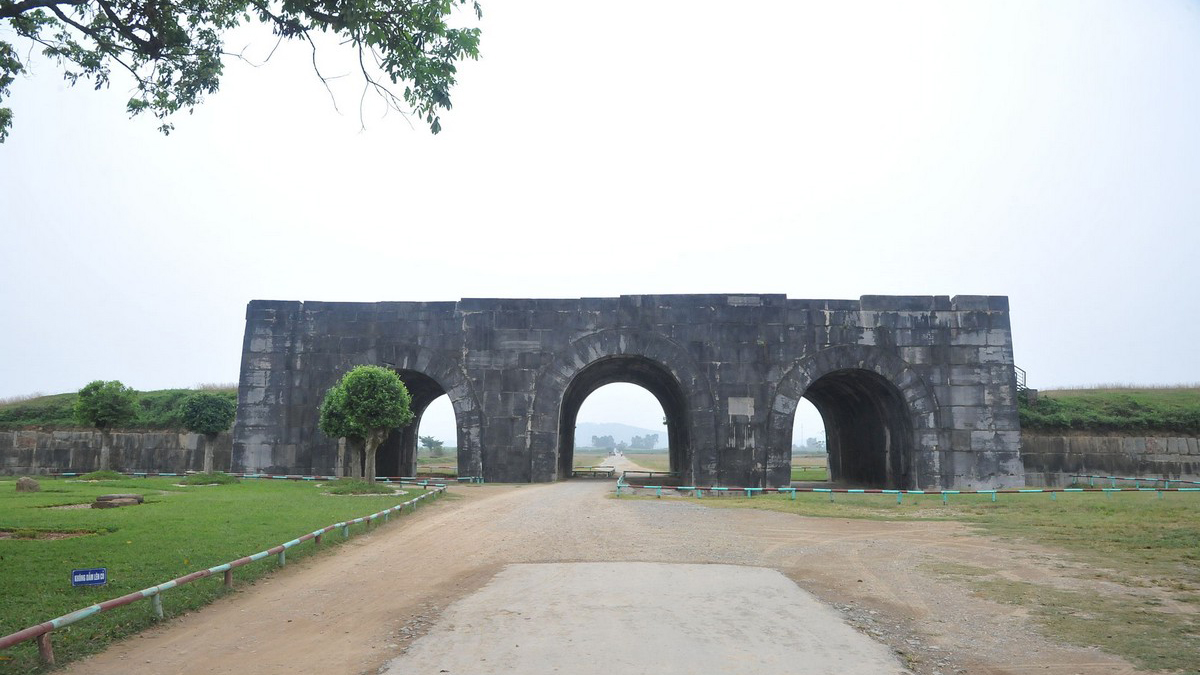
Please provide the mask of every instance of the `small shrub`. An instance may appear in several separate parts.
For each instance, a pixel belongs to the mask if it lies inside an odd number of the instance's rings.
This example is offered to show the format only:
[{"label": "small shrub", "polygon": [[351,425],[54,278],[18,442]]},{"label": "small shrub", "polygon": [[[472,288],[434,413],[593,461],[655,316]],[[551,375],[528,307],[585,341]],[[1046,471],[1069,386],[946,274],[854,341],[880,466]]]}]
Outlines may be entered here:
[{"label": "small shrub", "polygon": [[80,476],[79,479],[84,480],[94,480],[98,481],[115,480],[122,480],[127,477],[117,471],[109,470],[98,470]]},{"label": "small shrub", "polygon": [[235,419],[236,411],[236,402],[225,395],[209,392],[200,392],[188,396],[181,405],[181,415],[184,426],[191,431],[204,434],[216,434],[229,429]]},{"label": "small shrub", "polygon": [[220,484],[222,485],[239,483],[240,479],[222,472],[212,472],[210,473],[201,473],[189,475],[179,482],[184,485],[203,485]]},{"label": "small shrub", "polygon": [[343,478],[326,485],[326,489],[329,494],[340,495],[388,494],[392,494],[396,491],[394,486],[384,483],[372,483],[361,479]]},{"label": "small shrub", "polygon": [[124,385],[119,381],[106,381],[96,380],[86,385],[79,391],[74,406],[74,414],[77,422],[82,425],[103,429],[119,427],[133,420],[137,415],[137,393]]}]

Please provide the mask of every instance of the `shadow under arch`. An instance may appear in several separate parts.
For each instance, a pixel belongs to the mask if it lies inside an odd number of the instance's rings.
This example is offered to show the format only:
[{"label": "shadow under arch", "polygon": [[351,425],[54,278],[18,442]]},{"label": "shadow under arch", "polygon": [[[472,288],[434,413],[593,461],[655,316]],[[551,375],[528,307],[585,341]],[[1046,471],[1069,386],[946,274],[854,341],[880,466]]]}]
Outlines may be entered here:
[{"label": "shadow under arch", "polygon": [[784,484],[790,479],[790,452],[795,411],[801,397],[809,399],[821,414],[826,430],[831,479],[849,484],[886,489],[917,489],[941,484],[937,447],[940,410],[933,390],[909,365],[895,355],[868,345],[847,345],[822,350],[795,363],[781,379],[772,398],[768,428],[770,453],[768,469],[771,483]]},{"label": "shadow under arch", "polygon": [[537,381],[530,422],[529,447],[532,479],[541,481],[569,478],[573,453],[575,420],[582,402],[599,387],[616,382],[634,383],[648,390],[661,404],[667,419],[669,452],[672,470],[679,471],[685,483],[714,466],[715,433],[709,412],[713,406],[713,397],[706,377],[686,349],[665,337],[652,332],[623,330],[604,330],[581,337],[541,372]]}]

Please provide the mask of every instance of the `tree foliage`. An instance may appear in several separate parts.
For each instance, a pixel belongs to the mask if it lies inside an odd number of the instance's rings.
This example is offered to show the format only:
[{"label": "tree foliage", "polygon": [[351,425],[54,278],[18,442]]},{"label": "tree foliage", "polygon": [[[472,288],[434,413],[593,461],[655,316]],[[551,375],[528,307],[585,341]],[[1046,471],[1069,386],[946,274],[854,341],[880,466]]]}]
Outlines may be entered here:
[{"label": "tree foliage", "polygon": [[616,443],[612,435],[599,436],[593,435],[591,438],[591,447],[612,449],[616,447]]},{"label": "tree foliage", "polygon": [[234,421],[236,414],[236,404],[227,397],[209,392],[198,392],[185,399],[181,406],[181,417],[185,428],[194,432],[210,435],[215,434],[228,430]]},{"label": "tree foliage", "polygon": [[412,421],[414,414],[411,410],[411,395],[395,371],[377,366],[361,365],[351,370],[333,387],[327,391],[320,408],[319,425],[322,431],[331,437],[362,442],[365,458],[365,479],[374,482],[375,453],[392,429],[405,426]]},{"label": "tree foliage", "polygon": [[430,435],[425,436],[420,436],[419,439],[420,445],[430,451],[430,455],[434,457],[441,457],[443,454],[444,443]]},{"label": "tree foliage", "polygon": [[633,436],[630,443],[630,447],[633,449],[640,449],[653,450],[657,445],[659,438],[659,434],[647,434],[644,436]]},{"label": "tree foliage", "polygon": [[136,418],[137,392],[118,381],[106,381],[96,380],[86,385],[79,391],[74,407],[75,418],[78,423],[103,430],[127,424]]},{"label": "tree foliage", "polygon": [[[392,109],[421,116],[435,134],[440,130],[439,111],[451,108],[449,93],[456,80],[456,64],[465,58],[478,58],[479,29],[449,27],[446,20],[457,7],[471,6],[477,16],[482,16],[477,0],[110,0],[0,0],[0,28],[7,28],[18,37],[18,45],[0,39],[0,104],[5,100],[16,75],[27,72],[28,60],[22,61],[19,43],[25,41],[62,67],[65,79],[71,84],[89,80],[97,90],[109,85],[113,69],[130,73],[135,87],[126,109],[132,115],[148,112],[161,120],[178,111],[191,110],[218,89],[226,58],[238,56],[225,52],[223,34],[245,23],[258,22],[268,25],[279,40],[300,40],[311,46],[318,77],[325,81],[318,68],[315,35],[330,34],[355,51],[365,91],[377,93]],[[12,121],[12,109],[0,106],[0,143],[5,139]],[[159,129],[168,134],[174,125],[165,122]]]}]

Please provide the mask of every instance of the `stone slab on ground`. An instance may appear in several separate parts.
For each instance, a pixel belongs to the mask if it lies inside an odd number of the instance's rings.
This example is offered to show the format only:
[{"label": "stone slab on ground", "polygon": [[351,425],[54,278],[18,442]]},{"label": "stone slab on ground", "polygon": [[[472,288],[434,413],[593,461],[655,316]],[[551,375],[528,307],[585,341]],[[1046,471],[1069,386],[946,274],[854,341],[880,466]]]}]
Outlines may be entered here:
[{"label": "stone slab on ground", "polygon": [[98,500],[91,504],[91,508],[96,509],[116,508],[141,504],[140,500],[132,498],[114,498],[116,499]]},{"label": "stone slab on ground", "polygon": [[851,628],[836,611],[814,598],[776,570],[746,566],[633,562],[629,563],[562,563],[509,565],[481,590],[454,603],[429,633],[414,643],[406,654],[390,662],[384,672],[390,675],[413,673],[448,673],[455,675],[562,672],[578,675],[632,672],[668,675],[675,673],[769,672],[880,675],[908,673],[888,648]]}]

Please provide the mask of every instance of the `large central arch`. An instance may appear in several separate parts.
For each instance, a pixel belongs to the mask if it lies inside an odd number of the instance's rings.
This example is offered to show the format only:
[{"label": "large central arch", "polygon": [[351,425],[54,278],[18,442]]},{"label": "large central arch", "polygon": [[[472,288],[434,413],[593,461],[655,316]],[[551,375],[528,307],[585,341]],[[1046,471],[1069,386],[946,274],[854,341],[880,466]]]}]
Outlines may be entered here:
[{"label": "large central arch", "polygon": [[688,430],[690,426],[686,398],[678,381],[664,366],[641,356],[622,355],[601,358],[583,369],[572,379],[563,396],[560,415],[557,465],[559,478],[569,477],[572,471],[576,420],[581,405],[589,395],[602,386],[618,382],[625,382],[639,385],[651,393],[661,405],[666,418],[670,467],[671,471],[682,472],[691,462],[692,453]]},{"label": "large central arch", "polygon": [[530,423],[529,446],[532,475],[552,475],[559,479],[569,477],[573,446],[575,417],[586,396],[604,384],[628,382],[642,386],[658,399],[666,414],[672,467],[686,481],[712,467],[704,467],[696,448],[715,447],[715,429],[699,421],[712,418],[707,413],[714,405],[707,378],[686,349],[659,334],[632,330],[607,330],[591,334],[572,342],[567,350],[542,371],[537,380]]}]

